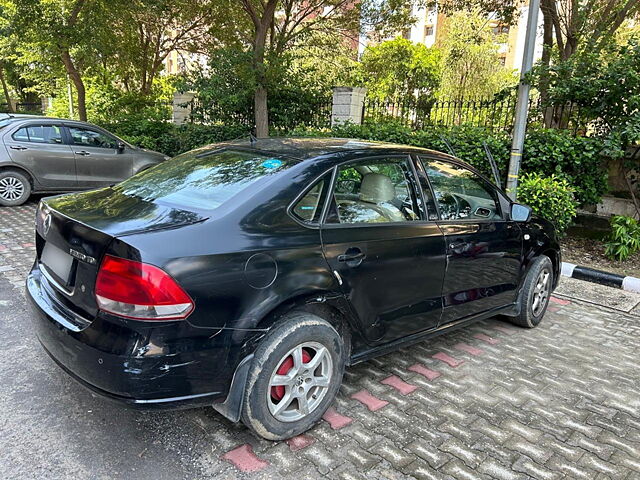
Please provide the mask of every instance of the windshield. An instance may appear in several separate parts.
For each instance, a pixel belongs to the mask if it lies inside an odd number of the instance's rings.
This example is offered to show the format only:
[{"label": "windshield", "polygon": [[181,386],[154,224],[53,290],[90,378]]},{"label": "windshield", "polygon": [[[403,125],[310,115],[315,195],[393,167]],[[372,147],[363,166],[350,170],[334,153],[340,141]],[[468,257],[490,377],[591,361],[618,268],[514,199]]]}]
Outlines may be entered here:
[{"label": "windshield", "polygon": [[132,196],[151,202],[169,204],[184,208],[192,208],[204,210],[213,210],[260,179],[284,170],[291,165],[291,161],[248,152],[233,150],[221,150],[210,154],[199,152],[184,154],[162,163],[131,178],[114,187],[116,191],[125,195]]}]

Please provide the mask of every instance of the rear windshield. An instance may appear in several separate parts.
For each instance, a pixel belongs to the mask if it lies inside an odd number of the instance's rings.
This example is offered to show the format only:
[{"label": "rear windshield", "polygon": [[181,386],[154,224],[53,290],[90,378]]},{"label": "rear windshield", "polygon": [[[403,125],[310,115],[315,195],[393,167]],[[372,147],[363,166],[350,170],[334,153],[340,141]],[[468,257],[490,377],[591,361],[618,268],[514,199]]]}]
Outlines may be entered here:
[{"label": "rear windshield", "polygon": [[147,201],[172,205],[188,209],[212,210],[218,207],[226,201],[259,180],[288,168],[292,162],[285,159],[271,157],[254,153],[235,150],[221,150],[213,153],[187,153],[162,163],[131,178],[113,188],[120,193]]},{"label": "rear windshield", "polygon": [[0,129],[4,128],[5,126],[10,124],[18,120],[19,119],[17,119],[13,117],[0,117]]}]

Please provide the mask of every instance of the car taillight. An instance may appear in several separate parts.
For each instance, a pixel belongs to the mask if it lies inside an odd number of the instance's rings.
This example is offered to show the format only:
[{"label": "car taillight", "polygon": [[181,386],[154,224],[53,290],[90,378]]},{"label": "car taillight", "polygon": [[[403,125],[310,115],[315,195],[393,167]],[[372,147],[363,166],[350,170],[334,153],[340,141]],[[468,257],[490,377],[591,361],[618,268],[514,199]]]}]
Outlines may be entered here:
[{"label": "car taillight", "polygon": [[184,319],[191,313],[194,307],[193,301],[171,276],[157,267],[139,262],[106,255],[103,260],[96,280],[95,293],[99,308],[106,312],[129,318],[143,320],[157,320]]}]

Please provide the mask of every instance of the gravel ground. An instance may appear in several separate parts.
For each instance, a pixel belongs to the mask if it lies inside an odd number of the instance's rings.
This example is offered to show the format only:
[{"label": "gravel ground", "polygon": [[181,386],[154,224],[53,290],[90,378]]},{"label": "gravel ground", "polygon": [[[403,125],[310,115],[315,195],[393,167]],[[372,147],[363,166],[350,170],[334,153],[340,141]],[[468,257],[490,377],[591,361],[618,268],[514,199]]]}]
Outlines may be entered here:
[{"label": "gravel ground", "polygon": [[569,236],[561,240],[563,261],[596,269],[628,276],[640,277],[640,253],[635,254],[624,262],[613,261],[604,255],[605,250],[604,243],[598,240],[573,236]]}]

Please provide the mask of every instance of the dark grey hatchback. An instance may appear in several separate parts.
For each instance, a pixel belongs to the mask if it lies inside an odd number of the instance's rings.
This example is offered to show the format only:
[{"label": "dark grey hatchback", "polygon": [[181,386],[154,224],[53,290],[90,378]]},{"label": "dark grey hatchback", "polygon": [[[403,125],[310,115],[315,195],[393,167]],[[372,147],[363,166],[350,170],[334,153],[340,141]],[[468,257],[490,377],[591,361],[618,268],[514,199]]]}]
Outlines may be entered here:
[{"label": "dark grey hatchback", "polygon": [[102,128],[82,122],[29,115],[6,115],[0,118],[0,205],[7,206],[20,205],[28,199],[31,193],[50,192],[64,192],[102,187],[122,181],[142,170],[168,159],[164,154],[134,147]]},{"label": "dark grey hatchback", "polygon": [[518,325],[533,328],[541,321],[559,277],[560,251],[552,223],[531,216],[529,208],[515,203],[470,166],[446,154],[412,147],[342,139],[272,139],[218,144],[183,154],[114,186],[98,190],[44,199],[36,214],[36,260],[26,282],[38,338],[51,357],[68,373],[96,392],[129,405],[149,407],[208,405],[234,421],[241,420],[255,432],[268,439],[283,439],[306,431],[325,413],[339,389],[345,367],[499,313]]}]

